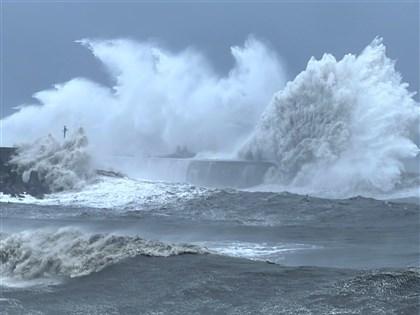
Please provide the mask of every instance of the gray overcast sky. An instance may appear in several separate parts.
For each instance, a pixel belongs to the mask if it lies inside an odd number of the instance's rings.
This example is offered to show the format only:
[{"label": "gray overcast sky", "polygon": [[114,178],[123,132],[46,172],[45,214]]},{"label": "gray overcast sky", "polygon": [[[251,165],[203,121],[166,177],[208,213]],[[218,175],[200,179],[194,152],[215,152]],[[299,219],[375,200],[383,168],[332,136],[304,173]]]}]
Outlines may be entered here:
[{"label": "gray overcast sky", "polygon": [[269,43],[286,64],[288,79],[292,79],[305,68],[310,56],[320,58],[324,52],[333,53],[339,60],[347,53],[359,53],[376,36],[383,36],[389,58],[398,59],[396,67],[401,72],[404,81],[409,83],[411,91],[419,91],[419,2],[288,2],[162,2],[20,2],[11,1],[2,3],[2,116],[12,114],[12,107],[27,102],[34,102],[31,97],[34,92],[50,88],[52,84],[66,81],[75,77],[86,77],[105,84],[111,84],[103,69],[87,49],[73,41],[83,38],[107,38],[128,37],[139,40],[156,39],[172,50],[179,50],[192,45],[206,54],[216,69],[223,73],[229,70],[233,62],[229,48],[234,45],[242,45],[249,34],[253,34]]}]

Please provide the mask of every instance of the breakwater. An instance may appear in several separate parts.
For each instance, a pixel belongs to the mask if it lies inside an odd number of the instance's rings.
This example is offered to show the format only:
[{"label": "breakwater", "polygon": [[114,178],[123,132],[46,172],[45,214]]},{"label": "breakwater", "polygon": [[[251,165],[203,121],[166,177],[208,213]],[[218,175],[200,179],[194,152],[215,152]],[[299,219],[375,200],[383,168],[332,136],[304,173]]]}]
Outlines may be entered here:
[{"label": "breakwater", "polygon": [[228,187],[235,188],[244,188],[256,186],[263,183],[265,175],[269,169],[278,167],[274,163],[263,161],[224,160],[204,159],[176,158],[140,158],[124,156],[108,156],[102,158],[100,168],[109,169],[113,169],[125,173],[132,177],[144,179],[171,182],[182,182],[200,186],[222,188]]}]

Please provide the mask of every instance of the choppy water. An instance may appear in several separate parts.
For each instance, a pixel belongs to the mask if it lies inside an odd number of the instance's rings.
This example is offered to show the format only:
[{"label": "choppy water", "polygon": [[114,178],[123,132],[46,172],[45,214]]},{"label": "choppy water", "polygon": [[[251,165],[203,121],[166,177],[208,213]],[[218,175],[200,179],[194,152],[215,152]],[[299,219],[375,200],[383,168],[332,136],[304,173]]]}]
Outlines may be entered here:
[{"label": "choppy water", "polygon": [[[317,198],[286,193],[253,192],[200,188],[182,184],[155,183],[104,177],[96,187],[90,188],[89,198],[81,192],[54,194],[42,201],[35,201],[27,197],[17,203],[2,202],[1,267],[2,284],[1,297],[2,313],[8,314],[333,314],[416,314],[420,311],[419,226],[419,205],[414,203],[384,201],[359,197],[339,200]],[[125,193],[116,204],[116,196],[105,193],[125,183]]]},{"label": "choppy water", "polygon": [[[40,201],[27,196],[16,199],[1,195],[1,239],[0,248],[1,280],[0,313],[8,314],[418,314],[420,310],[419,169],[419,106],[388,56],[380,38],[375,39],[357,56],[348,54],[341,61],[326,53],[321,60],[310,59],[306,70],[283,88],[281,66],[275,53],[251,36],[243,47],[231,48],[236,66],[223,78],[213,72],[202,55],[190,50],[172,53],[150,43],[139,43],[128,40],[82,40],[109,71],[115,86],[108,88],[80,77],[35,95],[41,104],[25,107],[1,121],[4,145],[38,140],[31,144],[21,145],[11,162],[26,178],[34,170],[53,192]],[[215,188],[221,178],[228,187],[258,186],[245,191],[197,187],[186,184],[136,180],[103,172],[95,173],[95,168],[128,172],[131,177],[187,182]],[[150,159],[157,156],[168,156],[180,144],[197,153],[196,160]],[[62,142],[50,134],[65,125],[74,133]],[[152,160],[151,178],[139,173]],[[265,161],[265,169],[251,167]],[[110,157],[111,165],[102,164]]]}]

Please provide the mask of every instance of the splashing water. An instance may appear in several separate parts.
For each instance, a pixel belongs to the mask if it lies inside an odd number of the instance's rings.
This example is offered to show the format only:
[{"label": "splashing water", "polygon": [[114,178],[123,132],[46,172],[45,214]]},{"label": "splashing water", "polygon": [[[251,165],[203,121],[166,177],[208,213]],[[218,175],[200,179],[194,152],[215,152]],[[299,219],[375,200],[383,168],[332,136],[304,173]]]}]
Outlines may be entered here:
[{"label": "splashing water", "polygon": [[344,195],[366,194],[373,191],[388,192],[401,182],[401,176],[404,171],[404,159],[415,157],[419,151],[413,140],[418,135],[419,107],[413,99],[413,94],[407,91],[408,84],[401,83],[401,75],[395,71],[394,62],[387,58],[382,40],[377,38],[358,56],[347,55],[339,62],[331,54],[325,54],[319,61],[312,58],[309,62],[306,70],[301,73],[281,91],[276,94],[265,111],[253,134],[239,153],[240,157],[255,160],[270,160],[278,163],[278,168],[271,175],[270,182],[282,184],[291,187],[304,187],[320,191],[334,191]]},{"label": "splashing water", "polygon": [[24,144],[20,145],[15,156],[11,159],[10,163],[15,164],[18,173],[22,173],[23,180],[28,181],[31,171],[37,171],[40,180],[45,180],[51,191],[57,191],[73,189],[80,189],[94,177],[94,172],[91,163],[90,155],[87,150],[88,141],[83,129],[80,128],[67,140],[62,145],[51,135],[40,139],[31,144]]},{"label": "splashing water", "polygon": [[[170,52],[150,42],[140,43],[129,40],[80,40],[105,66],[116,84],[112,89],[78,78],[34,95],[42,105],[22,107],[17,113],[2,120],[4,145],[32,141],[65,125],[72,129],[82,124],[89,134],[90,148],[96,158],[111,154],[139,156],[170,154],[179,145],[186,146],[201,157],[232,157],[236,154],[242,159],[275,161],[279,167],[269,175],[267,180],[288,190],[330,192],[336,197],[387,193],[397,187],[404,187],[405,162],[418,154],[418,149],[413,140],[419,137],[419,107],[396,71],[393,63],[385,54],[385,47],[380,39],[375,39],[358,57],[349,54],[339,61],[327,53],[320,61],[311,58],[306,69],[282,90],[276,93],[265,110],[265,106],[274,92],[282,86],[283,77],[281,65],[275,54],[255,38],[250,37],[243,47],[235,47],[231,49],[235,64],[227,76],[221,77],[215,73],[201,53],[190,48],[177,53]],[[53,148],[57,146],[51,139],[47,140]]]},{"label": "splashing water", "polygon": [[104,65],[115,82],[115,86],[111,89],[85,79],[77,78],[63,84],[55,85],[53,90],[42,91],[33,95],[42,105],[23,107],[15,114],[3,119],[3,145],[12,145],[17,142],[29,142],[61,128],[66,124],[70,130],[82,125],[88,134],[92,150],[98,156],[106,154],[133,155],[142,156],[172,153],[178,145],[187,146],[192,152],[234,152],[233,148],[243,141],[249,135],[273,93],[283,85],[283,72],[276,56],[262,43],[251,36],[245,43],[244,47],[235,47],[231,48],[235,63],[233,68],[225,78],[217,75],[202,54],[190,48],[175,54],[149,42],[140,43],[126,39],[101,41],[97,40],[83,40],[79,42],[89,49]]},{"label": "splashing water", "polygon": [[71,227],[63,227],[56,230],[30,230],[17,233],[1,235],[0,246],[0,262],[2,266],[0,275],[5,285],[19,284],[19,280],[25,281],[30,285],[32,280],[36,283],[46,279],[52,279],[60,277],[82,277],[101,270],[110,265],[115,264],[124,259],[140,255],[161,257],[165,257],[184,254],[199,254],[207,252],[196,246],[184,244],[171,244],[143,239],[137,236],[127,236],[112,234],[87,233],[77,228]]}]

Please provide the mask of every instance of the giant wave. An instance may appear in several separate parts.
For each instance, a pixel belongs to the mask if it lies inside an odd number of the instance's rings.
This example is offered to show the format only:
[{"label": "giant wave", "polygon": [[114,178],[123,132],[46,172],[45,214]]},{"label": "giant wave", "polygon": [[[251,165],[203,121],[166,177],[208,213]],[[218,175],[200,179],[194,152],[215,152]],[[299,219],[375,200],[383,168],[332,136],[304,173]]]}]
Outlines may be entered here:
[{"label": "giant wave", "polygon": [[285,88],[274,95],[273,99],[264,112],[254,132],[239,153],[240,157],[253,160],[274,160],[279,166],[269,176],[269,182],[284,185],[289,190],[297,187],[335,196],[367,195],[389,192],[400,184],[406,171],[404,162],[417,156],[419,151],[413,140],[418,136],[419,106],[412,98],[414,94],[408,91],[408,85],[401,82],[401,76],[395,69],[393,61],[385,56],[386,49],[381,39],[377,38],[358,56],[349,54],[339,61],[329,54],[325,54],[321,60],[310,59],[306,70],[299,74],[293,82],[289,82]]}]

